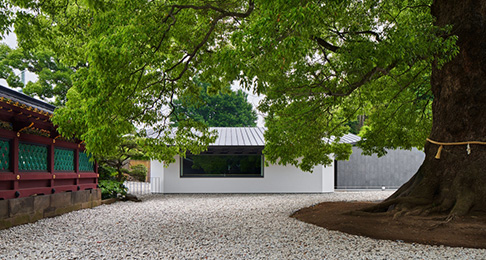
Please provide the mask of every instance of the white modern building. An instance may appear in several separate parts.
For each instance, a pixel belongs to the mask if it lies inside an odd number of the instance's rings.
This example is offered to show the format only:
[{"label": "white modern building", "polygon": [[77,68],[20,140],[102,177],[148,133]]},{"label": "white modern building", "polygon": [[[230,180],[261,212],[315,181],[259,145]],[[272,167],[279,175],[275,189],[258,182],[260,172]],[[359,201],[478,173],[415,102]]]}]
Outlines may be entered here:
[{"label": "white modern building", "polygon": [[[151,193],[321,193],[334,191],[334,165],[328,166],[319,165],[314,168],[313,173],[304,172],[293,166],[284,166],[271,164],[267,167],[264,163],[264,156],[262,152],[265,144],[263,136],[265,129],[260,127],[236,127],[232,128],[212,128],[218,131],[218,137],[215,143],[211,144],[206,152],[199,155],[187,155],[185,159],[177,156],[174,163],[164,166],[164,162],[156,161],[151,161]],[[359,137],[351,135],[340,139],[345,142],[352,143],[358,141]]]}]

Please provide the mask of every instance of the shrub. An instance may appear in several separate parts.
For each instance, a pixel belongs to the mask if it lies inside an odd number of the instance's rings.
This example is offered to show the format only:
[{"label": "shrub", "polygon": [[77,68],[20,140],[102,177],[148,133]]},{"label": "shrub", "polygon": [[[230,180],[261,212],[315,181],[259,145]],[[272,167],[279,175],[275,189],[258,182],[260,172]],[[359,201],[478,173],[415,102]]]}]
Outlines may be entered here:
[{"label": "shrub", "polygon": [[101,180],[114,180],[116,179],[114,175],[115,173],[116,175],[116,170],[112,167],[101,164],[100,164],[98,168],[99,178]]},{"label": "shrub", "polygon": [[144,182],[146,179],[147,174],[148,170],[144,165],[140,164],[139,165],[131,166],[131,171],[129,172],[129,176],[130,175],[136,179],[136,180]]},{"label": "shrub", "polygon": [[122,197],[126,196],[127,192],[127,187],[124,186],[123,182],[119,182],[115,180],[99,180],[99,184],[102,194],[102,199],[104,199]]},{"label": "shrub", "polygon": [[124,197],[127,193],[127,188],[124,186],[123,181],[117,181],[116,177],[117,173],[115,169],[111,167],[104,165],[99,165],[98,171],[100,175],[99,180],[99,186],[101,190],[102,194],[102,199],[115,198],[120,197]]}]

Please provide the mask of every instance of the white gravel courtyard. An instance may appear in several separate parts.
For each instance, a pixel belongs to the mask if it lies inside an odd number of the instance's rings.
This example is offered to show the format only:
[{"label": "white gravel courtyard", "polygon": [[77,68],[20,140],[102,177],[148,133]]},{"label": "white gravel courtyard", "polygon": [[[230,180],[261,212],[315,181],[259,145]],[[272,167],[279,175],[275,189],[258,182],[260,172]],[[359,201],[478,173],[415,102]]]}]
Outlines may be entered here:
[{"label": "white gravel courtyard", "polygon": [[383,199],[390,195],[389,191],[341,192],[325,194],[229,194],[157,195],[150,195],[143,198],[143,202],[122,202],[74,212],[57,217],[0,231],[0,259],[7,259],[486,259],[486,250],[419,245],[400,242],[377,240],[331,231],[290,218],[290,214],[301,208],[325,201],[360,200],[376,200]]}]

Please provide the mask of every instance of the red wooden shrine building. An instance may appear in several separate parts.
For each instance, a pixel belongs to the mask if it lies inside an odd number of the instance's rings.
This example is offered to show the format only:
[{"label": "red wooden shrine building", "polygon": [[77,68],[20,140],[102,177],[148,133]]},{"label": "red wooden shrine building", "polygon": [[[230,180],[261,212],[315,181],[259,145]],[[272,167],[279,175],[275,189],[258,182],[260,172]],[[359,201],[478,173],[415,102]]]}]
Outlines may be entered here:
[{"label": "red wooden shrine building", "polygon": [[68,141],[62,138],[56,130],[50,119],[53,114],[55,107],[49,104],[30,97],[9,88],[0,86],[0,200],[4,200],[42,195],[97,189],[98,182],[97,165],[90,161],[81,142]]}]

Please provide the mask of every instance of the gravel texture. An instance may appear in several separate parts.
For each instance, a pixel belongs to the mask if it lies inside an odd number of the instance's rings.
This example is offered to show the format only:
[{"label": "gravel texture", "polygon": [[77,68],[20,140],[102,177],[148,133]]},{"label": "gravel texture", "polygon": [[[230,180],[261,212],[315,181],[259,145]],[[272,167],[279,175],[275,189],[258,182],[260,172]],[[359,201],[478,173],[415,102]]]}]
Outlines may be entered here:
[{"label": "gravel texture", "polygon": [[378,240],[331,231],[290,218],[290,214],[301,208],[325,201],[380,200],[390,195],[390,191],[340,192],[325,194],[231,194],[151,195],[143,197],[143,202],[122,202],[79,211],[0,231],[0,259],[7,259],[486,259],[486,250],[432,246],[391,241]]}]

